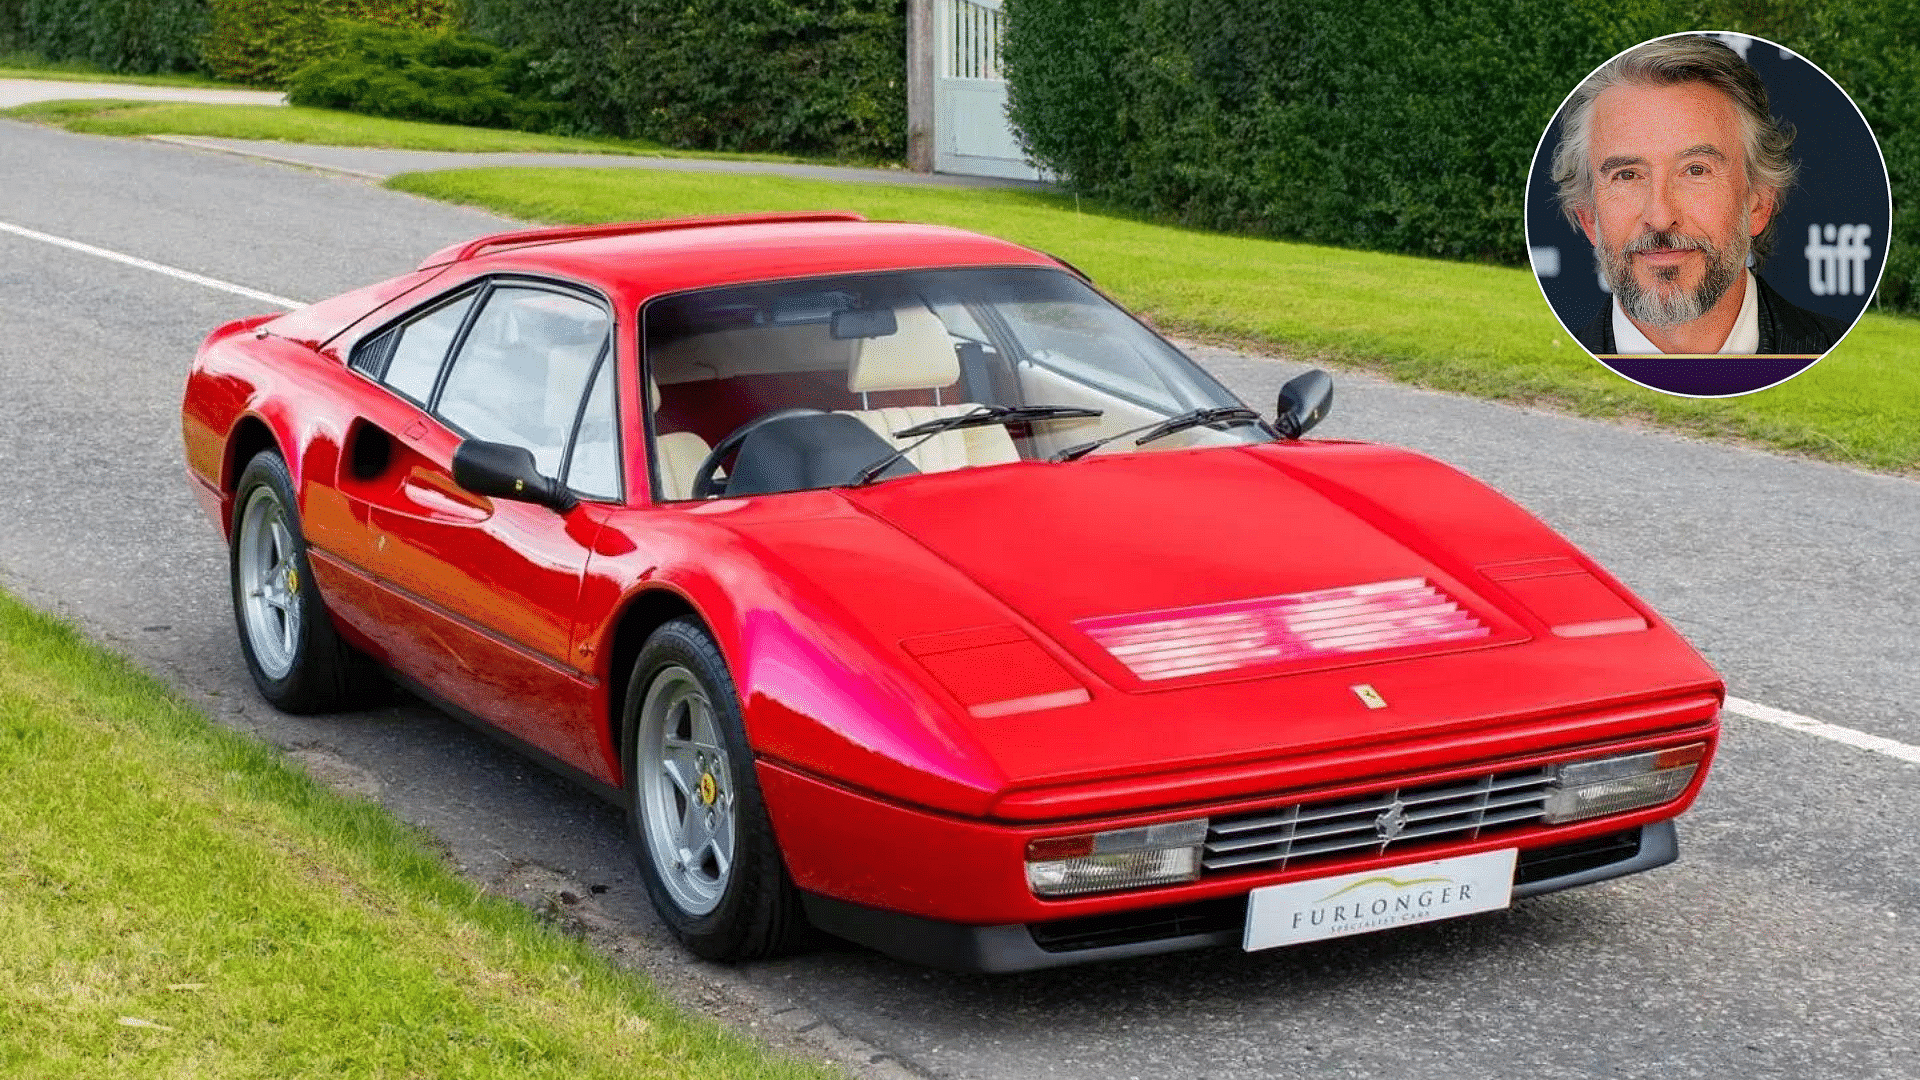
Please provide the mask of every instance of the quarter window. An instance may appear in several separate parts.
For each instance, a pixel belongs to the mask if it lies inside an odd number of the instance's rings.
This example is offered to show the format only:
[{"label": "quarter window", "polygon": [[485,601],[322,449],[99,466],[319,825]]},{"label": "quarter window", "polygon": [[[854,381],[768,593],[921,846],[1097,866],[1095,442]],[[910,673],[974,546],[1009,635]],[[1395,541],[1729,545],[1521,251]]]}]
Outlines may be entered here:
[{"label": "quarter window", "polygon": [[418,403],[424,404],[429,401],[443,362],[471,305],[473,294],[468,293],[399,328],[397,344],[393,346],[382,377],[389,386]]}]

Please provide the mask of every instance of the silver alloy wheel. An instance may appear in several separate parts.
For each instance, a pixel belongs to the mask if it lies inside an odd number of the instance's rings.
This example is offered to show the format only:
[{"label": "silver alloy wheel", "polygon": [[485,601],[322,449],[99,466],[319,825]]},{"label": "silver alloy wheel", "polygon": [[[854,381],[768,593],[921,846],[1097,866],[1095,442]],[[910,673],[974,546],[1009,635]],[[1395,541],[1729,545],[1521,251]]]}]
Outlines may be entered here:
[{"label": "silver alloy wheel", "polygon": [[712,703],[701,681],[685,667],[675,664],[660,671],[649,685],[637,724],[635,758],[641,828],[657,875],[677,907],[689,915],[703,916],[718,907],[729,881],[736,851],[736,807],[730,761],[715,720]]},{"label": "silver alloy wheel", "polygon": [[293,670],[300,640],[305,607],[296,543],[281,501],[273,489],[263,484],[250,490],[237,529],[235,574],[242,616],[250,649],[262,673],[271,680],[283,679]]}]

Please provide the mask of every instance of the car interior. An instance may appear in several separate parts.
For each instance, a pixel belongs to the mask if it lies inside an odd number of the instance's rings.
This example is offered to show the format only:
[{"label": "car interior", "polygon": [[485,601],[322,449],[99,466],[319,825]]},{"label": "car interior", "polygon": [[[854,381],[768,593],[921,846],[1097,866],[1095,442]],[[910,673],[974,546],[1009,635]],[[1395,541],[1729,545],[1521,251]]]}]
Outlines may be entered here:
[{"label": "car interior", "polygon": [[[1238,403],[1226,391],[1159,338],[1064,272],[988,270],[893,275],[712,290],[658,300],[642,314],[659,491],[668,500],[761,493],[842,484],[897,449],[903,461],[883,473],[934,472],[1048,458],[1065,447],[1157,421],[1195,407]],[[900,431],[980,408],[1038,404],[1099,410],[1100,416],[998,423],[903,437]],[[1139,448],[1155,450],[1246,442],[1244,431],[1197,428]],[[704,463],[712,479],[695,490]],[[1134,449],[1123,439],[1113,449]]]}]

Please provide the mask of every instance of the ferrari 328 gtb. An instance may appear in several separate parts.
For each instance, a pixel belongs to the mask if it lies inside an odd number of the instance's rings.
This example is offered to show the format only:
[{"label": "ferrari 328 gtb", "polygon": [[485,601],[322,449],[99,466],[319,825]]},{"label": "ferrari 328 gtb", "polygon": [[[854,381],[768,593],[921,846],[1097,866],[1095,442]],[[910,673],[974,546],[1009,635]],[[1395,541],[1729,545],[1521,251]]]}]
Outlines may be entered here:
[{"label": "ferrari 328 gtb", "polygon": [[1223,944],[1260,949],[1502,908],[1518,898],[1652,868],[1676,857],[1672,820],[1696,797],[1716,745],[1723,683],[1671,627],[1571,544],[1499,494],[1440,462],[1380,445],[1301,439],[1331,403],[1331,382],[1315,370],[1282,387],[1276,416],[1259,414],[1059,260],[1006,242],[950,229],[815,212],[531,230],[486,237],[434,254],[415,272],[286,314],[243,319],[214,331],[192,367],[183,407],[186,456],[197,493],[230,540],[232,597],[245,661],[265,698],[290,712],[347,708],[370,668],[507,737],[627,808],[638,860],[658,914],[695,954],[737,961],[789,948],[809,924],[906,959],[968,970],[1017,970]]}]

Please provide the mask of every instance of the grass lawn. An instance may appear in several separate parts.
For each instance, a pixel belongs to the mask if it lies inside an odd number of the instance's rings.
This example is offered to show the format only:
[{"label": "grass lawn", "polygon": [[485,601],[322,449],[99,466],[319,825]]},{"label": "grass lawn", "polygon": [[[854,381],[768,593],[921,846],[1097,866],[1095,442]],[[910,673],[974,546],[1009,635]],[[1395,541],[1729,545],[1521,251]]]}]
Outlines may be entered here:
[{"label": "grass lawn", "polygon": [[1920,320],[1872,314],[1827,358],[1784,386],[1739,398],[1707,401],[1671,397],[1630,384],[1589,358],[1555,321],[1530,273],[1520,270],[1225,236],[1148,223],[1079,207],[1071,197],[1030,191],[949,189],[645,171],[504,169],[410,174],[388,181],[393,188],[537,221],[579,223],[754,210],[850,209],[878,218],[943,223],[997,235],[1051,252],[1082,268],[1116,296],[1167,331],[1370,369],[1403,381],[1496,399],[1545,404],[1584,415],[1636,419],[1702,435],[1745,439],[1773,448],[1885,471],[1920,472]]},{"label": "grass lawn", "polygon": [[58,126],[77,132],[132,137],[161,134],[278,141],[324,145],[463,152],[547,152],[690,157],[789,162],[809,160],[791,156],[735,154],[672,150],[646,140],[589,139],[375,117],[342,111],[283,106],[145,102],[101,99],[39,102],[0,111],[0,116]]},{"label": "grass lawn", "polygon": [[79,640],[72,631],[0,594],[0,921],[0,1076],[38,1080],[113,1077],[404,1077],[531,1078],[828,1077],[826,1068],[773,1059],[711,1024],[679,1014],[636,977],[620,972],[516,904],[483,895],[451,873],[422,836],[370,803],[337,796],[285,763],[273,749],[210,724],[130,666]]}]

